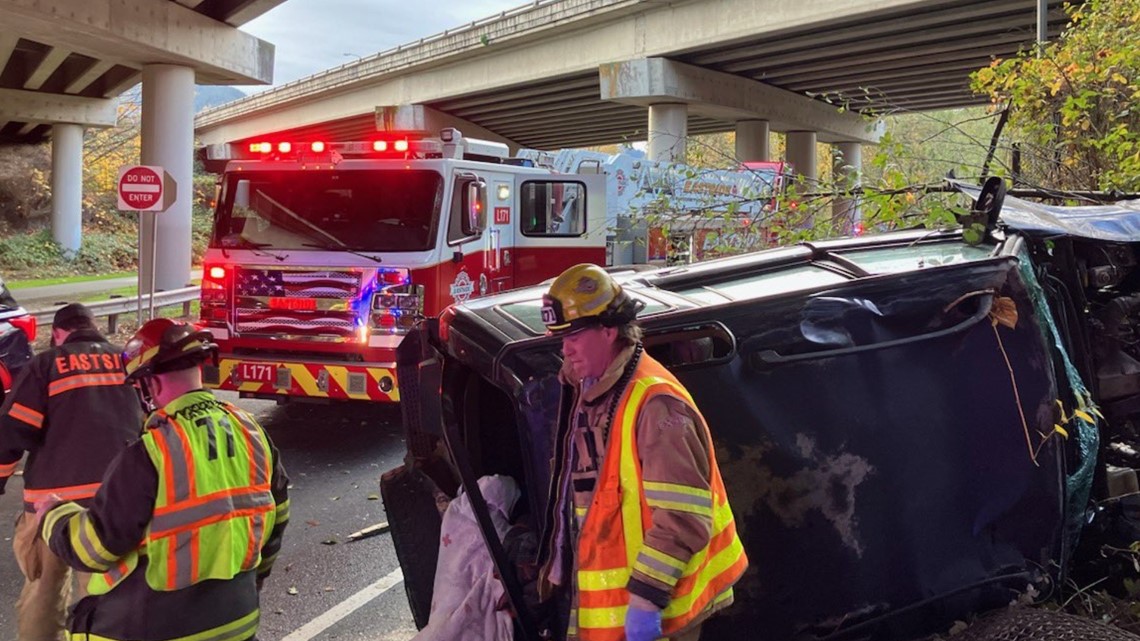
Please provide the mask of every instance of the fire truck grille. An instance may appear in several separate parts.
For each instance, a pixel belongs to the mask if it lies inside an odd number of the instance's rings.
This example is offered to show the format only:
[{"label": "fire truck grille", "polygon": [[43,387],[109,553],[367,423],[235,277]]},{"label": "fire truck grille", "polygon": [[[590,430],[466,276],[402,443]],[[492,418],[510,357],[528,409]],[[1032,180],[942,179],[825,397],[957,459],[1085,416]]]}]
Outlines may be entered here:
[{"label": "fire truck grille", "polygon": [[356,271],[285,269],[252,267],[238,269],[235,274],[235,329],[239,334],[307,337],[327,339],[331,337],[352,338],[356,328],[356,309],[362,307],[356,302],[360,294],[361,273]]}]

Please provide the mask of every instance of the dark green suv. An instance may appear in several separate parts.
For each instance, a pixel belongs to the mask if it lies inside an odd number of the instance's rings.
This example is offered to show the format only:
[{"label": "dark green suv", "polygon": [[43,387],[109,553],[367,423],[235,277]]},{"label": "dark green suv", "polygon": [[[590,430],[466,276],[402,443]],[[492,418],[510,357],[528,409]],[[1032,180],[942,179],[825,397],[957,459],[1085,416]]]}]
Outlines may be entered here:
[{"label": "dark green suv", "polygon": [[[677,374],[706,416],[750,565],[730,609],[706,623],[703,639],[905,639],[946,628],[956,618],[1006,604],[1033,585],[1040,595],[1089,563],[1078,560],[1088,547],[1104,563],[1103,545],[1125,547],[1140,535],[1129,515],[1140,512],[1135,475],[1140,397],[1140,208],[1050,208],[1009,198],[981,244],[966,244],[960,231],[912,231],[799,245],[665,270],[615,272],[627,290],[647,305],[641,316],[647,350]],[[421,628],[428,620],[439,534],[438,502],[466,488],[516,615],[518,639],[561,638],[557,610],[533,602],[529,556],[543,536],[555,435],[565,427],[558,340],[545,337],[540,315],[541,286],[470,301],[421,326],[400,348],[399,375],[409,450],[406,465],[384,475],[381,485],[413,613]],[[523,488],[508,541],[496,536],[473,482],[487,474],[509,474]]]}]

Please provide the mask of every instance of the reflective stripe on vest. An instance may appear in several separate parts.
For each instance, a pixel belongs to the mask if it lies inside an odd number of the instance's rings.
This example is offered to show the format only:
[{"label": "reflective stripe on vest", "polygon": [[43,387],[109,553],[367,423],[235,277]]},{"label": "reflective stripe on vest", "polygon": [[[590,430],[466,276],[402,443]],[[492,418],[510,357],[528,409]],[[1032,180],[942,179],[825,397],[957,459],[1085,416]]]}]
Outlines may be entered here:
[{"label": "reflective stripe on vest", "polygon": [[[691,396],[661,364],[642,354],[633,381],[626,390],[615,416],[616,426],[607,449],[598,485],[578,540],[579,552],[577,634],[584,641],[619,641],[624,638],[624,623],[629,600],[628,584],[635,564],[676,582],[669,603],[663,613],[663,630],[666,635],[679,631],[709,609],[732,598],[732,587],[748,565],[733,519],[704,419],[697,413],[709,450],[712,529],[709,543],[680,568],[678,562],[643,547],[645,530],[652,517],[636,445],[636,424],[639,411],[650,398],[663,393],[683,400],[695,410]],[[668,497],[684,506],[686,511],[707,514],[708,503],[696,489],[650,483],[650,496]],[[608,527],[615,519],[621,521],[621,528]]]},{"label": "reflective stripe on vest", "polygon": [[[259,610],[255,610],[249,614],[235,621],[195,634],[162,641],[242,641],[252,638],[258,629],[259,621]],[[125,641],[119,639],[88,633],[79,633],[67,632],[67,641]]]},{"label": "reflective stripe on vest", "polygon": [[159,478],[153,517],[142,546],[109,572],[92,580],[91,594],[108,593],[136,568],[139,555],[147,555],[146,582],[155,591],[174,591],[210,579],[229,580],[243,571],[253,570],[261,561],[260,551],[274,526],[275,504],[270,490],[271,456],[267,440],[258,426],[241,412],[213,400],[206,392],[189,395],[198,400],[186,419],[177,419],[177,408],[156,412],[154,426],[141,437]]}]

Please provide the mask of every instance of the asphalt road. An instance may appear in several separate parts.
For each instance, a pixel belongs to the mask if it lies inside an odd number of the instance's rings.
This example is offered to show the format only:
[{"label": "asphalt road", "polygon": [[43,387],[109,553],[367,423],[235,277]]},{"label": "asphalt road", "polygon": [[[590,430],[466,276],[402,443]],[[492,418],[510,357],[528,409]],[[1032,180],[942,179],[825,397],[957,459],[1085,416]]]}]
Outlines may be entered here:
[{"label": "asphalt road", "polygon": [[[270,402],[241,400],[239,404],[259,417],[280,450],[291,479],[291,518],[282,552],[262,594],[261,641],[326,641],[335,640],[402,641],[411,638],[415,632],[390,537],[386,534],[349,543],[348,534],[386,519],[378,488],[379,474],[401,463],[405,451],[397,407],[295,405],[279,407]],[[19,511],[22,480],[13,478],[0,504],[0,641],[16,641],[14,606],[23,580],[11,552],[11,526]]]}]

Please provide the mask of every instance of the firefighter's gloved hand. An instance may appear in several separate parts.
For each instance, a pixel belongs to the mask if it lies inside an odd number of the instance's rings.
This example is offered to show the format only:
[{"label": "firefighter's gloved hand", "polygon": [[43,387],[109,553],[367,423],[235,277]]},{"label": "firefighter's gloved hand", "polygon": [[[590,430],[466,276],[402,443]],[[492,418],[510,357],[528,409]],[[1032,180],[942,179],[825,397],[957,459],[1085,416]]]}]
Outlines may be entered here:
[{"label": "firefighter's gloved hand", "polygon": [[662,611],[650,604],[650,609],[646,609],[634,600],[628,608],[625,623],[626,641],[655,641],[663,636],[662,631]]}]

